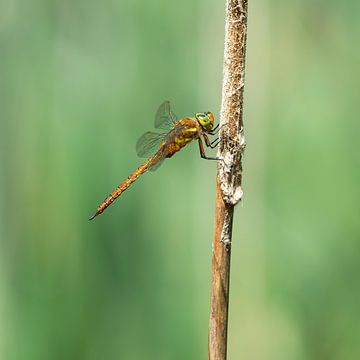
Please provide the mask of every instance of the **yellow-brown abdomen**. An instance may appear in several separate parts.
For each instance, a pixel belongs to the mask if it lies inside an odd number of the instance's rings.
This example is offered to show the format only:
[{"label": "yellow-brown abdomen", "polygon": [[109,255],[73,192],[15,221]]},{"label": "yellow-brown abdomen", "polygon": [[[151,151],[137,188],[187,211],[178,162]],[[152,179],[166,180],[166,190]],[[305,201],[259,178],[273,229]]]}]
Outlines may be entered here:
[{"label": "yellow-brown abdomen", "polygon": [[109,194],[99,206],[95,214],[89,220],[93,219],[100,214],[120,196],[132,183],[136,181],[137,178],[149,169],[152,164],[156,161],[156,156],[149,159],[145,162],[137,169],[130,175],[129,175],[125,181],[124,181]]}]

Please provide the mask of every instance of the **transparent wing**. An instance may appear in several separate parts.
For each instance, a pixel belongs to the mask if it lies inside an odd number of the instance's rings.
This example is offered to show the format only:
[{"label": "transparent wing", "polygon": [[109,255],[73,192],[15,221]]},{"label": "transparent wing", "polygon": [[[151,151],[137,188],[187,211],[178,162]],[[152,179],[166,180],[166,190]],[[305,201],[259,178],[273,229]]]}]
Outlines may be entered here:
[{"label": "transparent wing", "polygon": [[138,156],[143,158],[147,158],[151,156],[156,153],[156,152],[159,148],[161,143],[164,139],[165,135],[161,133],[151,132],[146,132],[139,138],[136,144],[136,152]]},{"label": "transparent wing", "polygon": [[155,117],[155,128],[159,129],[168,130],[172,128],[177,121],[177,116],[173,112],[171,109],[170,103],[169,101],[165,101],[159,107]]},{"label": "transparent wing", "polygon": [[161,151],[157,152],[155,156],[154,155],[155,161],[149,168],[150,171],[155,171],[162,165],[164,161],[167,157],[169,148],[169,142],[170,144],[172,138],[170,134],[164,134],[163,139],[164,143],[161,148]]},{"label": "transparent wing", "polygon": [[151,171],[155,171],[161,166],[165,159],[165,157],[164,157],[159,160],[148,169]]}]

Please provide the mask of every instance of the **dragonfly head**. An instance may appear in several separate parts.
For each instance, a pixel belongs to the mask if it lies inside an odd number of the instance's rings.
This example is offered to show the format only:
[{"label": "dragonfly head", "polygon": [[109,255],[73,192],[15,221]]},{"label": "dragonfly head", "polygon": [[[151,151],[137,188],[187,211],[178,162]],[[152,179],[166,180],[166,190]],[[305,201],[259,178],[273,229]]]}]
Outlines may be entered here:
[{"label": "dragonfly head", "polygon": [[212,113],[210,112],[205,112],[203,113],[196,113],[195,116],[198,121],[202,127],[205,131],[211,131],[211,130],[213,127],[214,121],[214,117]]}]

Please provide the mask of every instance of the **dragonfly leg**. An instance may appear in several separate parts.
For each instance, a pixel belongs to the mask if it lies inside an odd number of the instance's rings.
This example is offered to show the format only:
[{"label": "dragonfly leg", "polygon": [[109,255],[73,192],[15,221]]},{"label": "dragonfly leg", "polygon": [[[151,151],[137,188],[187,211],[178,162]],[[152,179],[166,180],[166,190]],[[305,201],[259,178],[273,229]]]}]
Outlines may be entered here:
[{"label": "dragonfly leg", "polygon": [[218,145],[220,141],[219,138],[214,139],[211,143],[207,135],[205,134],[203,134],[204,139],[207,147],[209,147],[213,149]]},{"label": "dragonfly leg", "polygon": [[217,147],[220,141],[219,138],[217,138],[211,142],[210,147],[213,149]]},{"label": "dragonfly leg", "polygon": [[213,132],[217,132],[218,126],[219,128],[219,123],[210,131]]},{"label": "dragonfly leg", "polygon": [[216,135],[221,129],[223,127],[227,125],[227,123],[224,124],[219,127],[219,124],[209,132],[207,132],[211,135]]},{"label": "dragonfly leg", "polygon": [[218,126],[209,132],[208,133],[208,134],[213,135],[215,135],[219,132],[220,128],[218,128]]},{"label": "dragonfly leg", "polygon": [[224,162],[225,161],[221,158],[217,157],[207,157],[204,150],[203,144],[201,139],[199,137],[198,141],[199,147],[201,158],[208,160],[215,160],[219,161],[219,160]]}]

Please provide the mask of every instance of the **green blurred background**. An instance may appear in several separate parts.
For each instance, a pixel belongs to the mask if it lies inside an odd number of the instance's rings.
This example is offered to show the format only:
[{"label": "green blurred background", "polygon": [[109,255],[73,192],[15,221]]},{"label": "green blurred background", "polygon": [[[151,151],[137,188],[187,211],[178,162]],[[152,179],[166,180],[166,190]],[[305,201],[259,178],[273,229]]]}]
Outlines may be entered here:
[{"label": "green blurred background", "polygon": [[[91,223],[87,220],[107,193],[140,164],[133,147],[138,137],[152,127],[155,110],[163,100],[170,99],[178,116],[192,115],[196,111],[213,111],[218,118],[221,97],[224,15],[225,1],[137,1],[1,0],[0,7],[0,356],[1,360],[206,359],[212,234],[213,230],[215,164],[200,160],[196,143],[189,146],[154,173],[146,174],[104,214]],[[360,39],[359,1],[250,1],[245,98],[246,154],[244,166],[244,199],[235,214],[232,262],[229,337],[229,359],[360,359],[360,246],[360,168],[359,151]]]}]

